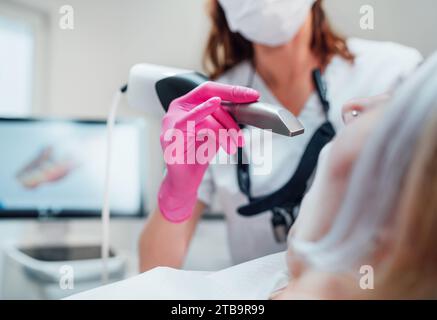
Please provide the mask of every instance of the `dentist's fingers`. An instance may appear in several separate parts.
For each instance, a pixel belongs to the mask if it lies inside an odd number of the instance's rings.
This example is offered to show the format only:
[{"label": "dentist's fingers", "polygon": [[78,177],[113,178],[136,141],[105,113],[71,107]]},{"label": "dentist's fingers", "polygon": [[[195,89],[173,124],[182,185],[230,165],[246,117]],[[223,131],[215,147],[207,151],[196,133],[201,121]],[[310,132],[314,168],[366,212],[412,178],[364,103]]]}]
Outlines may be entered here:
[{"label": "dentist's fingers", "polygon": [[219,108],[213,113],[213,117],[225,128],[228,129],[228,133],[235,144],[239,147],[243,147],[245,143],[243,134],[239,126],[228,112],[221,108]]},{"label": "dentist's fingers", "polygon": [[214,118],[210,117],[205,121],[196,126],[196,136],[202,140],[207,136],[209,137],[206,143],[213,143],[217,146],[220,146],[226,153],[230,155],[234,155],[237,151],[237,146],[236,139],[232,139],[232,135],[229,136],[227,127],[225,127]]},{"label": "dentist's fingers", "polygon": [[179,120],[176,121],[174,127],[178,129],[182,129],[186,128],[187,122],[191,121],[197,124],[205,119],[209,116],[213,114],[216,110],[220,108],[221,98],[214,97],[201,104],[195,107],[182,116]]},{"label": "dentist's fingers", "polygon": [[237,103],[249,103],[258,101],[261,95],[255,90],[250,88],[239,86],[235,86],[229,85],[213,82],[206,82],[189,93],[184,97],[185,100],[196,101],[204,101],[209,99],[213,97],[220,97],[222,100]]}]

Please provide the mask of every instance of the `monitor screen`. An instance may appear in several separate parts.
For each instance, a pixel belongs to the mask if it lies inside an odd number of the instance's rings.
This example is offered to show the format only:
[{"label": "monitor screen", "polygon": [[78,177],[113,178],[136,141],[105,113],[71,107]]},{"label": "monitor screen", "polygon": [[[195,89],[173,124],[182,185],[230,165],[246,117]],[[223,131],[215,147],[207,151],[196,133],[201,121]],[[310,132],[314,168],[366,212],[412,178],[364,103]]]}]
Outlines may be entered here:
[{"label": "monitor screen", "polygon": [[[0,218],[41,217],[95,217],[100,215],[103,199],[107,138],[106,123],[102,121],[85,121],[18,119],[0,119]],[[111,211],[114,216],[143,216],[143,181],[141,158],[143,127],[141,121],[121,121],[116,124],[113,139],[111,173]]]}]

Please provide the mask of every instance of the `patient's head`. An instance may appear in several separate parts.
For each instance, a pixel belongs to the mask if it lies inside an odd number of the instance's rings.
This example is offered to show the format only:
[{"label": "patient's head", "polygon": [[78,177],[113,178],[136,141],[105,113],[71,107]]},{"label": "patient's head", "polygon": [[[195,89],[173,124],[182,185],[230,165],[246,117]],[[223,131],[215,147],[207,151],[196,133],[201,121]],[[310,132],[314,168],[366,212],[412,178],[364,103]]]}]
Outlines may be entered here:
[{"label": "patient's head", "polygon": [[377,127],[383,116],[385,108],[390,98],[388,94],[375,97],[355,100],[348,103],[344,106],[342,111],[345,124],[345,128],[339,132],[335,139],[323,149],[319,158],[319,164],[314,182],[308,193],[303,200],[299,217],[291,232],[295,236],[301,237],[310,240],[315,240],[329,229],[333,220],[333,216],[338,212],[346,190],[351,172],[354,165],[371,133]]},{"label": "patient's head", "polygon": [[[392,298],[437,298],[437,251],[435,247],[437,240],[437,129],[437,56],[435,56],[402,86],[387,107],[369,107],[346,127],[346,128],[321,155],[319,168],[312,188],[304,200],[298,220],[290,235],[289,261],[292,280],[288,289],[282,294],[282,298],[305,297],[336,298],[363,298],[367,297]],[[374,290],[365,291],[360,288],[360,268],[364,265],[371,266],[375,275]]]}]

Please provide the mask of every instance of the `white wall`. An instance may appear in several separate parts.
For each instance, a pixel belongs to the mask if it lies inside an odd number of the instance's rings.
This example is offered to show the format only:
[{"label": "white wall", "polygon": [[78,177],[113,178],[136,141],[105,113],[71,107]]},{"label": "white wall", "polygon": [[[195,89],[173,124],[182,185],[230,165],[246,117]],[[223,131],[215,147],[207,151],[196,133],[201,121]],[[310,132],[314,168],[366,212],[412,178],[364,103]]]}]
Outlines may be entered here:
[{"label": "white wall", "polygon": [[[378,40],[385,40],[394,41],[418,48],[425,56],[437,50],[437,38],[436,36],[437,24],[436,14],[437,10],[437,2],[433,0],[330,0],[325,0],[326,8],[334,25],[345,34]],[[375,30],[361,30],[359,25],[360,15],[360,8],[364,5],[370,5],[374,8],[375,16]]]}]

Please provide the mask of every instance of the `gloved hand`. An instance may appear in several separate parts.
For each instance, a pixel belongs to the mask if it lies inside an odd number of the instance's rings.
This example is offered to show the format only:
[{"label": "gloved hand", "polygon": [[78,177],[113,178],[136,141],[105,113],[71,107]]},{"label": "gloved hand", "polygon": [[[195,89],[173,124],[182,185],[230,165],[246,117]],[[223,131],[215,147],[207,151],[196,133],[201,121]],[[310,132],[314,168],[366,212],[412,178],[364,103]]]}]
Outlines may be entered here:
[{"label": "gloved hand", "polygon": [[[188,220],[191,216],[197,200],[197,192],[210,161],[214,158],[221,146],[228,154],[235,154],[238,148],[244,145],[244,139],[239,127],[230,114],[221,107],[221,100],[236,103],[250,103],[259,100],[259,93],[253,89],[242,87],[226,85],[212,82],[207,82],[184,96],[173,101],[162,121],[161,143],[167,168],[167,173],[158,193],[158,202],[160,210],[164,217],[171,222],[178,223]],[[229,133],[230,141],[219,140],[219,131]]]}]

